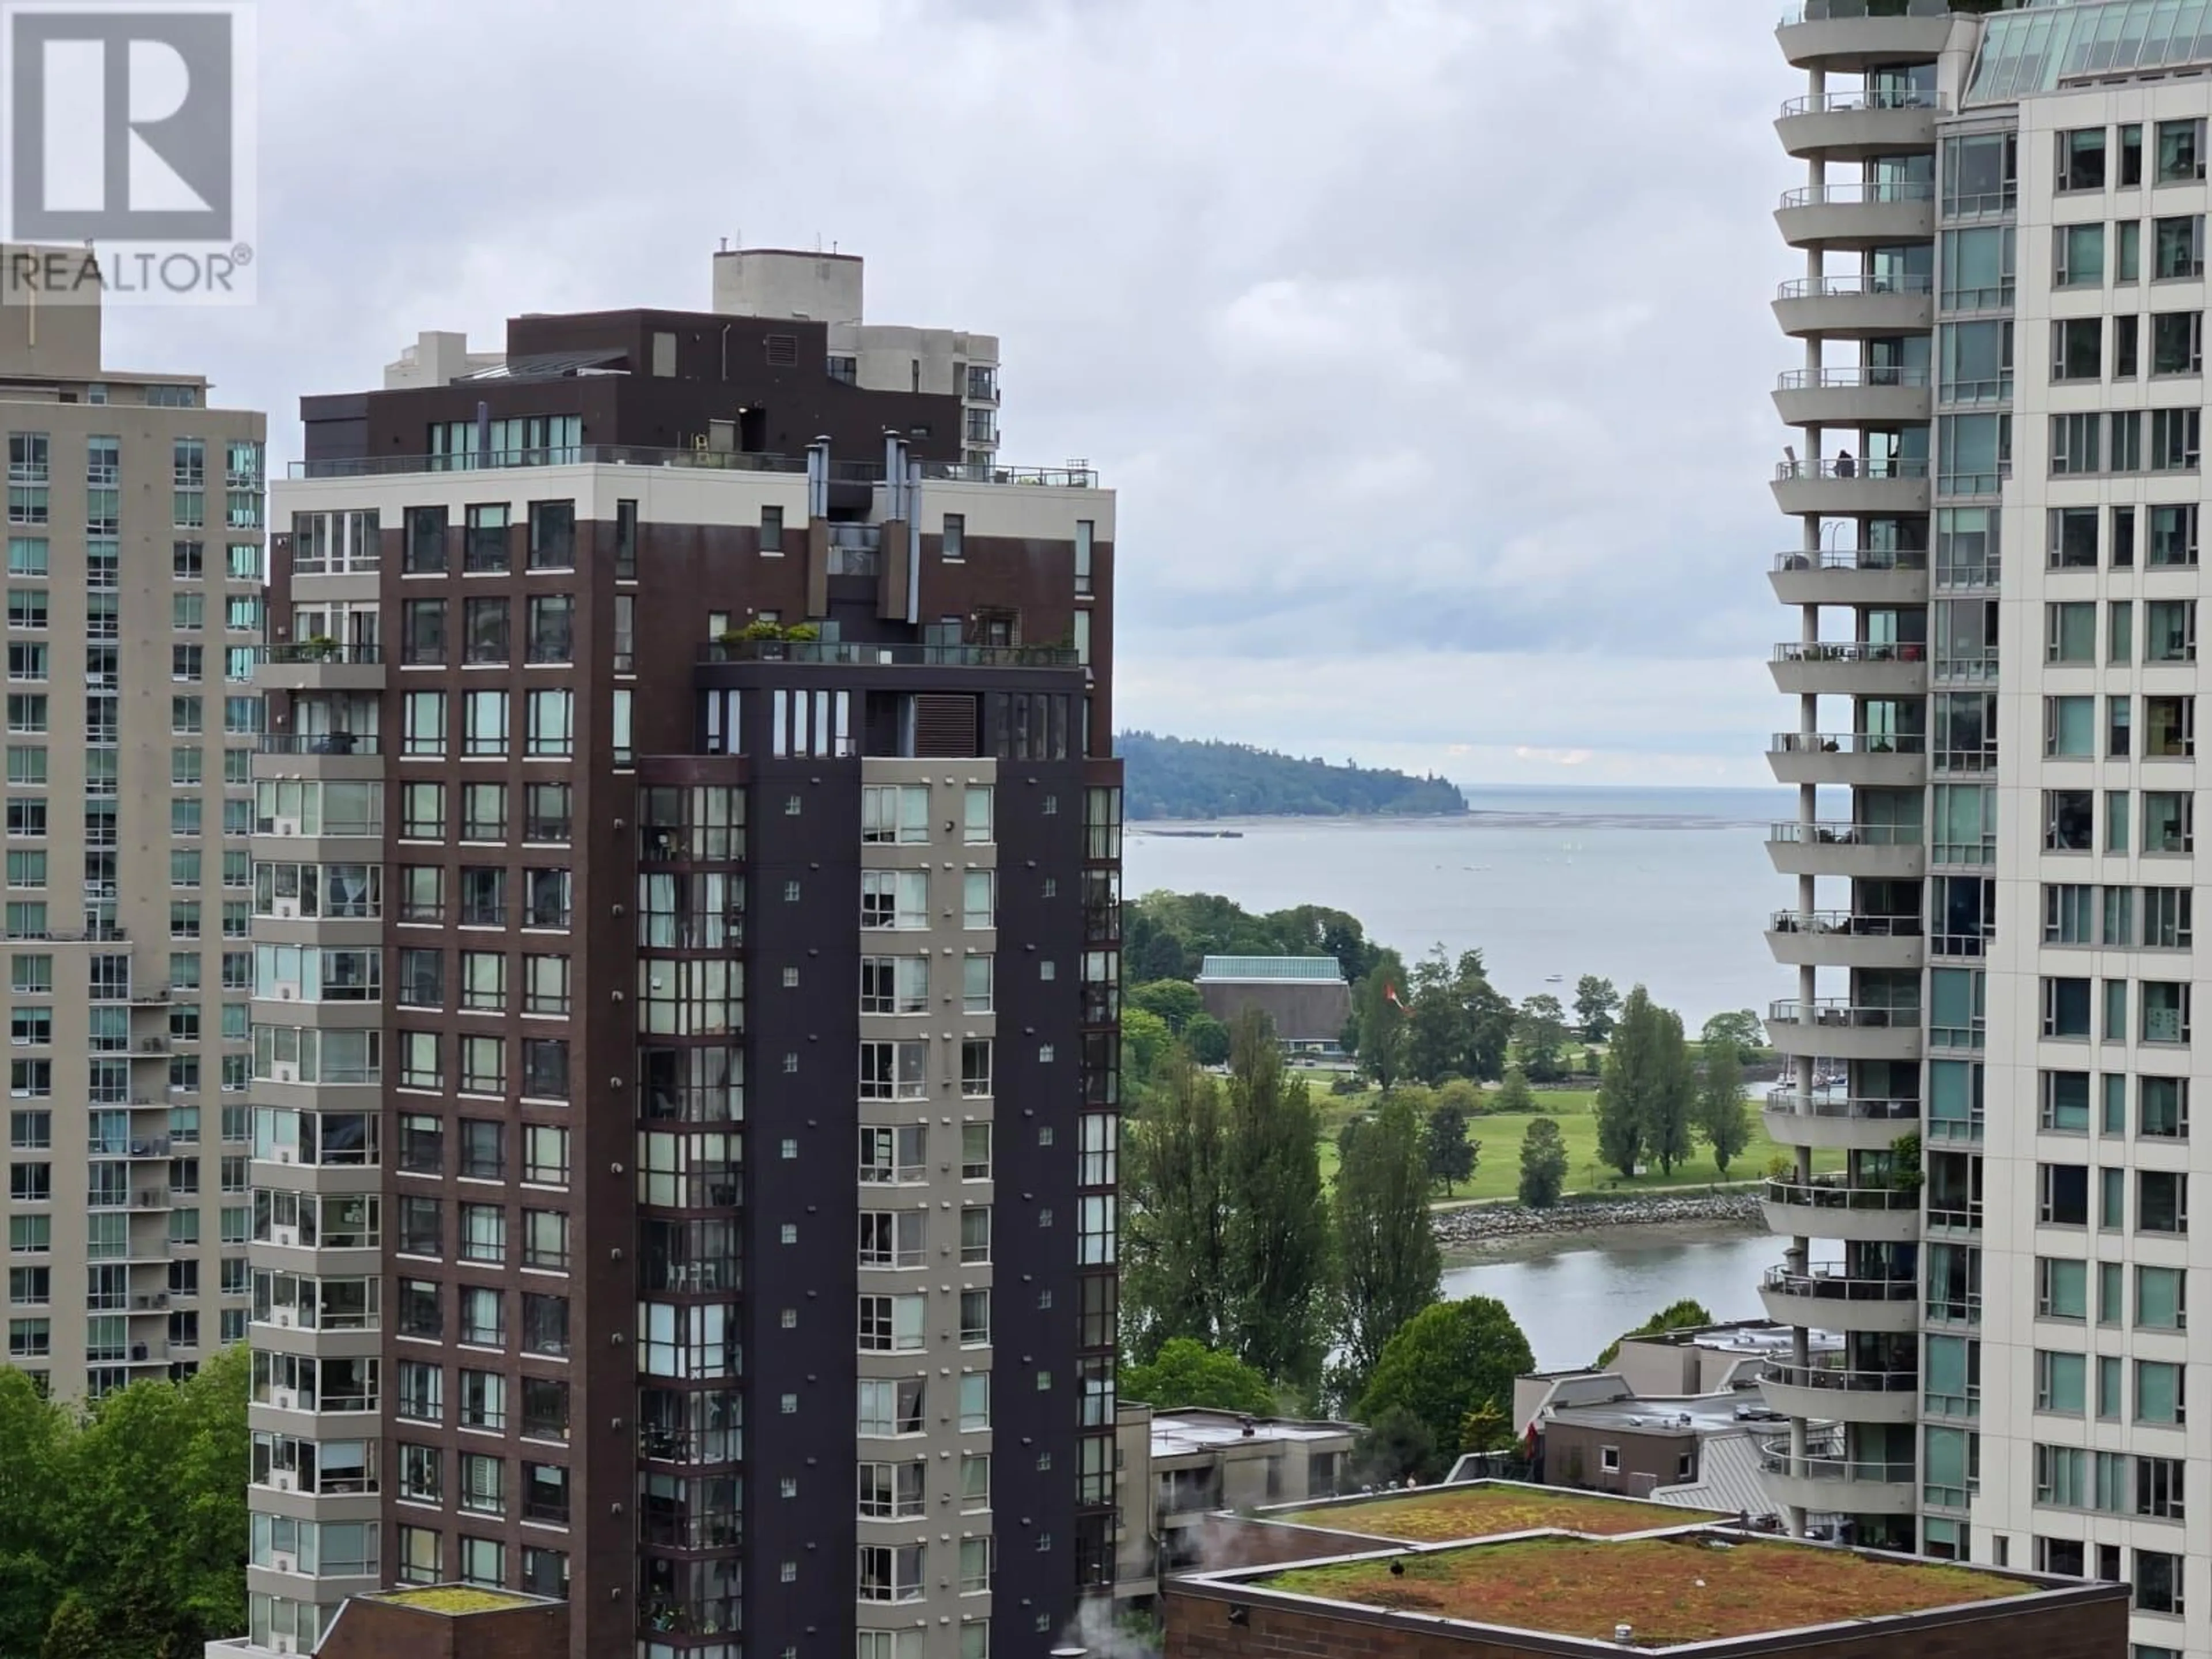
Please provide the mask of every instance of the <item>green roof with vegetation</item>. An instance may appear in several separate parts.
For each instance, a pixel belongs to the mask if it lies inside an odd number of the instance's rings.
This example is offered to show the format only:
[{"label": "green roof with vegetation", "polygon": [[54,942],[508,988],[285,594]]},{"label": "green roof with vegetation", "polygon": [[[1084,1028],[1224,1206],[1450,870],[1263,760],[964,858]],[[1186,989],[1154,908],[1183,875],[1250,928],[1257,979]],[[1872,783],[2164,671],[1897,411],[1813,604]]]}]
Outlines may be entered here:
[{"label": "green roof with vegetation", "polygon": [[1324,957],[1206,956],[1204,959],[1199,977],[1200,981],[1344,982],[1344,975],[1335,958]]},{"label": "green roof with vegetation", "polygon": [[540,1599],[522,1594],[467,1585],[435,1585],[379,1593],[374,1599],[387,1604],[448,1615],[458,1615],[538,1605]]},{"label": "green roof with vegetation", "polygon": [[1726,1518],[1713,1511],[1516,1483],[1480,1482],[1437,1486],[1290,1511],[1271,1510],[1264,1518],[1395,1541],[1421,1543],[1455,1542],[1546,1528],[1615,1536]]},{"label": "green roof with vegetation", "polygon": [[1886,1560],[1819,1545],[1691,1536],[1607,1540],[1553,1536],[1301,1568],[1256,1581],[1256,1587],[1360,1606],[1517,1630],[1611,1642],[1620,1624],[1631,1626],[1630,1650],[1649,1650],[1984,1603],[2033,1593],[2040,1586],[1983,1571],[1939,1563]]}]

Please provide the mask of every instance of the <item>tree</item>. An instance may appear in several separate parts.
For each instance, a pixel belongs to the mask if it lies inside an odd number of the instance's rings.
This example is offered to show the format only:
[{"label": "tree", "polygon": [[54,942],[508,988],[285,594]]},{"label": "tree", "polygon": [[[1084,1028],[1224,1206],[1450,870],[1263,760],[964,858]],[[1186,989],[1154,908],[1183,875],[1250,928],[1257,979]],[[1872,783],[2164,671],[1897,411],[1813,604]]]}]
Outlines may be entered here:
[{"label": "tree", "polygon": [[11,1366],[0,1366],[0,1654],[30,1655],[39,1651],[54,1605],[63,1547],[58,1524],[63,1498],[64,1443],[70,1427],[61,1409],[37,1392],[28,1374]]},{"label": "tree", "polygon": [[1606,1042],[1617,1024],[1615,1016],[1622,1003],[1620,994],[1610,980],[1587,975],[1579,978],[1575,996],[1575,1010],[1582,1036],[1587,1042]]},{"label": "tree", "polygon": [[1201,1013],[1190,1019],[1184,1030],[1184,1040],[1194,1060],[1204,1066],[1218,1066],[1228,1060],[1232,1050],[1230,1028],[1211,1015]]},{"label": "tree", "polygon": [[1407,1100],[1387,1095],[1376,1112],[1346,1124],[1340,1136],[1340,1163],[1335,1179],[1334,1208],[1340,1283],[1336,1335],[1344,1352],[1342,1393],[1358,1394],[1395,1331],[1434,1301],[1439,1291],[1441,1261],[1428,1210],[1428,1170],[1422,1123]]},{"label": "tree", "polygon": [[1494,1098],[1493,1109],[1500,1115],[1529,1115],[1540,1109],[1524,1072],[1517,1066],[1509,1066],[1506,1069],[1501,1088]]},{"label": "tree", "polygon": [[1149,1081],[1154,1070],[1174,1041],[1164,1022],[1157,1016],[1139,1008],[1123,1008],[1121,1021],[1124,1079],[1139,1087]]},{"label": "tree", "polygon": [[1725,1177],[1731,1161],[1748,1145],[1753,1129],[1744,1096],[1741,1064],[1735,1046],[1724,1037],[1705,1042],[1696,1108],[1698,1129],[1711,1150],[1717,1171]]},{"label": "tree", "polygon": [[1514,1031],[1528,1076],[1539,1081],[1554,1081],[1565,1073],[1561,1055],[1568,1037],[1565,1012],[1556,997],[1543,994],[1523,1001]]},{"label": "tree", "polygon": [[1262,1415],[1275,1413],[1279,1402],[1265,1376],[1231,1355],[1209,1349],[1192,1339],[1179,1336],[1164,1343],[1151,1364],[1124,1366],[1118,1382],[1118,1399],[1143,1401],[1163,1410],[1177,1407],[1202,1407]]},{"label": "tree", "polygon": [[1412,990],[1401,958],[1394,951],[1379,951],[1366,977],[1356,987],[1353,999],[1358,1041],[1356,1050],[1363,1072],[1387,1091],[1400,1078],[1406,1046],[1406,1030]]},{"label": "tree", "polygon": [[1463,1418],[1460,1435],[1461,1452],[1485,1453],[1511,1446],[1514,1439],[1510,1415],[1492,1401],[1485,1400]]},{"label": "tree", "polygon": [[1539,1118],[1530,1122],[1523,1135],[1518,1194],[1521,1203],[1529,1208],[1543,1209],[1553,1206],[1560,1199],[1570,1167],[1563,1134],[1558,1123],[1550,1118]]},{"label": "tree", "polygon": [[1489,982],[1480,951],[1465,951],[1454,961],[1439,944],[1412,970],[1413,996],[1407,1026],[1404,1070],[1431,1085],[1454,1076],[1483,1081],[1501,1077],[1514,1022],[1512,1004]]},{"label": "tree", "polygon": [[1763,1052],[1765,1045],[1765,1030],[1758,1015],[1751,1009],[1717,1013],[1705,1022],[1701,1031],[1701,1044],[1709,1047],[1724,1042],[1737,1050],[1740,1056]]},{"label": "tree", "polygon": [[1353,1478],[1364,1485],[1396,1486],[1429,1472],[1437,1461],[1435,1435],[1419,1418],[1403,1408],[1395,1407],[1367,1420],[1367,1431],[1355,1442],[1351,1458]]},{"label": "tree", "polygon": [[1471,1179],[1479,1159],[1479,1144],[1470,1140],[1466,1115],[1456,1104],[1439,1103],[1429,1115],[1425,1127],[1425,1148],[1431,1179],[1445,1183],[1448,1196],[1455,1196],[1455,1183]]},{"label": "tree", "polygon": [[1401,1408],[1419,1419],[1439,1447],[1460,1448],[1468,1416],[1487,1406],[1510,1419],[1515,1378],[1534,1368],[1528,1340],[1503,1304],[1491,1297],[1472,1297],[1456,1302],[1432,1304],[1403,1326],[1388,1342],[1356,1410],[1359,1419],[1372,1422],[1382,1413]]},{"label": "tree", "polygon": [[1138,1007],[1161,1018],[1172,1034],[1182,1036],[1191,1020],[1204,1012],[1200,994],[1194,985],[1181,978],[1166,978],[1133,986],[1124,999],[1124,1007]]},{"label": "tree", "polygon": [[1613,1362],[1624,1340],[1675,1330],[1700,1328],[1715,1323],[1712,1316],[1701,1303],[1691,1298],[1683,1298],[1665,1308],[1607,1347],[1595,1361],[1596,1369],[1602,1369]]},{"label": "tree", "polygon": [[1218,1084],[1194,1066],[1186,1050],[1174,1047],[1161,1063],[1148,1099],[1127,1127],[1121,1155],[1127,1200],[1123,1220],[1121,1314],[1132,1358],[1148,1362],[1169,1340],[1187,1336],[1207,1349],[1224,1346],[1227,1250],[1225,1188],[1227,1134]]},{"label": "tree", "polygon": [[1326,1347],[1327,1298],[1330,1276],[1328,1221],[1319,1166],[1321,1126],[1306,1081],[1289,1078],[1271,1021],[1257,1009],[1247,1009],[1237,1023],[1229,1052],[1224,1199],[1229,1218],[1224,1244],[1225,1346],[1271,1382],[1310,1395],[1318,1382]]},{"label": "tree", "polygon": [[1596,1103],[1601,1156],[1624,1176],[1633,1178],[1638,1162],[1647,1156],[1668,1172],[1689,1157],[1692,1083],[1679,1016],[1652,1003],[1640,985],[1629,994],[1606,1059]]}]

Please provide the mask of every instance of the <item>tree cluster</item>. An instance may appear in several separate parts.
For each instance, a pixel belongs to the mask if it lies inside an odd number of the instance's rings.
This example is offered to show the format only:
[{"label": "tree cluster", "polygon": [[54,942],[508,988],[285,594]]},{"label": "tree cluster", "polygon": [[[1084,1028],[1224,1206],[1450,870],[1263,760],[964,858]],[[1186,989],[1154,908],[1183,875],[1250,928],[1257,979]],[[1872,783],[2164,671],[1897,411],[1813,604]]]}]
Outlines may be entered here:
[{"label": "tree cluster", "polygon": [[[1251,1010],[1236,1025],[1225,1079],[1208,1075],[1179,1044],[1158,1059],[1124,1133],[1122,1328],[1132,1373],[1153,1389],[1195,1385],[1181,1340],[1246,1369],[1275,1395],[1303,1408],[1322,1399],[1357,1401],[1390,1337],[1437,1298],[1442,1265],[1427,1207],[1433,1180],[1466,1180],[1477,1156],[1462,1113],[1428,1113],[1409,1093],[1389,1094],[1341,1131],[1333,1191],[1322,1190],[1318,1115],[1304,1081],[1289,1076],[1265,1015]],[[1325,1376],[1324,1358],[1340,1350],[1342,1363]],[[1163,1407],[1194,1401],[1156,1397]]]},{"label": "tree cluster", "polygon": [[1606,1057],[1596,1103],[1600,1156],[1625,1176],[1633,1176],[1644,1163],[1656,1164],[1664,1174],[1689,1161],[1697,1141],[1705,1144],[1722,1175],[1750,1142],[1753,1127],[1744,1097],[1741,1054],[1727,1032],[1708,1023],[1699,1060],[1692,1060],[1680,1015],[1653,1003],[1640,985],[1626,997]]},{"label": "tree cluster", "polygon": [[246,1410],[249,1354],[242,1344],[214,1353],[197,1374],[179,1382],[142,1379],[77,1413],[45,1400],[24,1372],[0,1366],[0,1655],[42,1659],[184,1659],[210,1639],[244,1630],[250,1439]]},{"label": "tree cluster", "polygon": [[1455,816],[1468,811],[1458,787],[1439,777],[1418,778],[1394,770],[1333,765],[1322,759],[1296,757],[1242,744],[1182,739],[1131,731],[1116,737],[1116,750],[1124,763],[1127,815],[1131,819],[1198,819],[1250,816]]},{"label": "tree cluster", "polygon": [[1132,986],[1155,981],[1194,981],[1207,955],[1325,956],[1335,958],[1346,980],[1356,983],[1370,971],[1376,952],[1358,920],[1344,912],[1319,906],[1301,906],[1255,916],[1224,896],[1180,893],[1151,893],[1124,906],[1124,966]]}]

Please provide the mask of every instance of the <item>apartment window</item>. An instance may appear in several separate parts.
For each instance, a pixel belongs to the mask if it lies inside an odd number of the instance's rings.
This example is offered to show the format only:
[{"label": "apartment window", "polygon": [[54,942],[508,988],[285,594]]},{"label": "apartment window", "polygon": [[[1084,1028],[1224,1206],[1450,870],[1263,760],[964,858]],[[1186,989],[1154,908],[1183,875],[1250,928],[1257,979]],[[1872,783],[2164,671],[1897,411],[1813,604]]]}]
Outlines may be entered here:
[{"label": "apartment window", "polygon": [[2100,318],[2059,319],[2052,323],[2052,377],[2053,380],[2100,380],[2103,373],[2102,352],[2103,319]]},{"label": "apartment window", "polygon": [[535,595],[527,601],[528,629],[527,661],[532,664],[566,664],[573,661],[574,599],[573,595]]},{"label": "apartment window", "polygon": [[2136,1383],[2135,1420],[2141,1423],[2179,1426],[2186,1421],[2184,1383],[2185,1366],[2174,1363],[2139,1360],[2136,1362]]},{"label": "apartment window", "polygon": [[2145,981],[2141,987],[2142,1017],[2141,1040],[2146,1043],[2186,1044],[2191,1039],[2190,1015],[2191,986],[2188,982]]},{"label": "apartment window", "polygon": [[2048,662],[2094,664],[2096,637],[2096,608],[2094,602],[2046,603],[2045,608],[2045,654]]},{"label": "apartment window", "polygon": [[862,790],[861,840],[867,844],[927,844],[930,839],[928,787],[925,786],[871,786]]},{"label": "apartment window", "polygon": [[2203,276],[2204,219],[2203,215],[2160,217],[2154,222],[2154,276],[2158,280],[2191,279]]},{"label": "apartment window", "polygon": [[2146,732],[2143,752],[2148,758],[2186,758],[2194,755],[2194,698],[2191,696],[2154,696],[2144,699]]},{"label": "apartment window", "polygon": [[575,507],[573,500],[532,502],[529,507],[529,569],[539,570],[573,568],[574,562]]},{"label": "apartment window", "polygon": [[[2051,471],[2053,476],[2093,473],[2101,471],[2101,434],[2105,418],[2100,413],[2057,415],[2051,417]],[[2097,514],[2094,509],[2085,509],[2085,514],[2094,526]]]},{"label": "apartment window", "polygon": [[2090,1079],[2087,1073],[2068,1072],[2045,1072],[2041,1074],[2041,1127],[2047,1132],[2087,1134],[2089,1127]]},{"label": "apartment window", "polygon": [[528,755],[538,757],[569,756],[574,750],[574,691],[567,688],[528,691]]},{"label": "apartment window", "polygon": [[473,665],[504,665],[510,660],[510,603],[506,596],[466,599],[464,605],[465,661]]},{"label": "apartment window", "polygon": [[2193,850],[2193,794],[2186,793],[2151,791],[2143,793],[2143,852],[2147,854],[2187,854]]},{"label": "apartment window", "polygon": [[2200,118],[2162,121],[2156,125],[2156,159],[2154,182],[2160,185],[2202,181],[2205,179],[2205,121]]},{"label": "apartment window", "polygon": [[441,574],[447,568],[447,509],[442,506],[406,507],[404,516],[403,573],[409,574]]},{"label": "apartment window", "polygon": [[2107,130],[2102,127],[2058,132],[2056,136],[2057,153],[2056,186],[2060,192],[2105,190],[2107,180]]},{"label": "apartment window", "polygon": [[2138,1079],[2138,1134],[2148,1138],[2185,1139],[2189,1133],[2188,1079],[2181,1078],[2144,1077]]},{"label": "apartment window", "polygon": [[2137,1231],[2142,1232],[2180,1235],[2187,1233],[2187,1176],[2182,1172],[2160,1170],[2141,1170],[2137,1172]]},{"label": "apartment window", "polygon": [[2090,223],[2057,226],[2053,229],[2053,243],[2056,252],[2055,285],[2060,287],[2102,285],[2105,276],[2106,227],[2101,221]]},{"label": "apartment window", "polygon": [[404,722],[403,752],[408,756],[438,757],[446,753],[446,694],[434,692],[406,692],[403,703]]},{"label": "apartment window", "polygon": [[465,509],[466,534],[464,569],[470,574],[506,572],[510,563],[508,530],[511,509],[507,503],[468,506]]},{"label": "apartment window", "polygon": [[927,1012],[929,961],[926,955],[906,957],[866,957],[861,961],[860,1012],[895,1016]]},{"label": "apartment window", "polygon": [[779,505],[765,505],[762,507],[759,531],[759,550],[765,555],[779,555],[783,551],[784,508]]},{"label": "apartment window", "polygon": [[2095,719],[2096,700],[2091,696],[2046,696],[2044,700],[2045,755],[2055,758],[2094,758],[2095,752]]},{"label": "apartment window", "polygon": [[573,787],[572,784],[532,782],[526,785],[524,842],[539,845],[566,845],[571,841],[573,817]]},{"label": "apartment window", "polygon": [[988,1097],[993,1092],[993,1044],[990,1039],[968,1039],[962,1043],[962,1092],[964,1098]]},{"label": "apartment window", "polygon": [[550,1126],[525,1125],[523,1131],[523,1161],[521,1178],[526,1184],[566,1187],[569,1179],[569,1133],[566,1128]]},{"label": "apartment window", "polygon": [[2035,1410],[2077,1417],[2087,1414],[2086,1359],[2082,1354],[2038,1350],[2035,1354]]},{"label": "apartment window", "polygon": [[2155,313],[2152,319],[2153,375],[2195,375],[2203,373],[2203,313],[2199,311]]},{"label": "apartment window", "polygon": [[2087,1226],[2088,1218],[2088,1182],[2086,1164],[2039,1164],[2039,1220],[2046,1225]]},{"label": "apartment window", "polygon": [[461,839],[465,842],[504,842],[507,834],[507,787],[502,783],[471,783],[461,785]]},{"label": "apartment window", "polygon": [[2179,1268],[2139,1266],[2136,1269],[2136,1326],[2140,1328],[2180,1330],[2186,1328],[2185,1295],[2186,1271]]},{"label": "apartment window", "polygon": [[864,871],[861,874],[861,927],[870,929],[925,929],[927,926],[927,872],[921,871]]}]

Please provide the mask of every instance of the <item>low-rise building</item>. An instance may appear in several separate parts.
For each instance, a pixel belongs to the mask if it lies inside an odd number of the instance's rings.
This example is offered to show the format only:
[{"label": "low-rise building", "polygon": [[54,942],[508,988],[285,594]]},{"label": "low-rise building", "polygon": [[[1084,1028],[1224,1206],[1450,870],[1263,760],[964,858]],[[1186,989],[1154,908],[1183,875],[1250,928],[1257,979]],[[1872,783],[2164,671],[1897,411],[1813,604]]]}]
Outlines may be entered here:
[{"label": "low-rise building", "polygon": [[1600,1538],[1559,1531],[1396,1548],[1292,1564],[1237,1569],[1174,1579],[1164,1593],[1164,1659],[1307,1659],[1389,1655],[1394,1659],[1570,1659],[1579,1655],[1695,1653],[1698,1659],[1930,1659],[2017,1650],[2045,1659],[2106,1659],[2124,1650],[2128,1611],[2127,1587],[1936,1562],[1695,1525],[1636,1537]]},{"label": "low-rise building", "polygon": [[1342,1054],[1342,1036],[1351,1015],[1351,990],[1336,958],[1327,957],[1211,956],[1205,957],[1196,984],[1205,1012],[1226,1024],[1232,1024],[1249,1008],[1258,1008],[1270,1018],[1280,1042],[1293,1054],[1333,1055]]},{"label": "low-rise building", "polygon": [[1155,1409],[1141,1403],[1123,1403],[1117,1407],[1117,1492],[1121,1510],[1115,1595],[1133,1601],[1156,1596],[1161,1575],[1203,1564],[1204,1522],[1221,1510],[1243,1510],[1334,1497],[1342,1488],[1359,1426],[1350,1423],[1262,1418],[1206,1408]]}]

